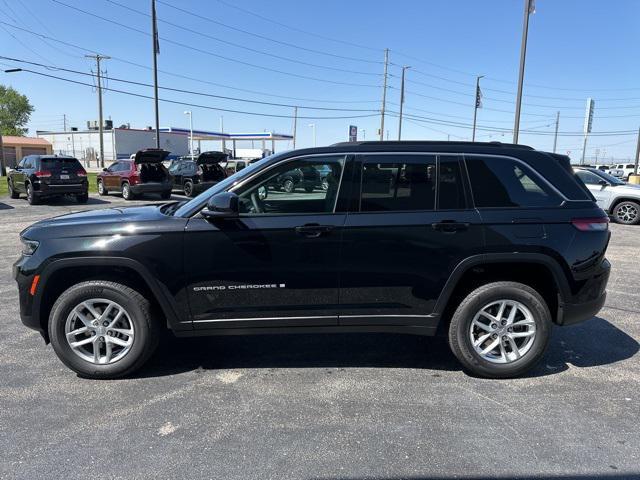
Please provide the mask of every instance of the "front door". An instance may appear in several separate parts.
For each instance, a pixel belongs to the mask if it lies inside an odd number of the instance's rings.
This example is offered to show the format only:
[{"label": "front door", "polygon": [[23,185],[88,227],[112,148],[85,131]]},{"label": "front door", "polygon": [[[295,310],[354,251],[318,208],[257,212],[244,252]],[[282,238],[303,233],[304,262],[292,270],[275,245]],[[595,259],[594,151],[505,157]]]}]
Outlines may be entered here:
[{"label": "front door", "polygon": [[109,166],[104,173],[102,177],[105,188],[113,190],[118,190],[120,187],[119,175],[118,172],[122,165],[121,162],[116,162]]},{"label": "front door", "polygon": [[407,153],[391,154],[384,153],[359,156],[354,169],[361,175],[360,192],[354,206],[355,211],[349,214],[344,228],[340,300],[341,306],[340,325],[408,325],[433,328],[438,322],[432,315],[438,298],[454,268],[465,258],[483,252],[482,227],[478,213],[471,208],[461,159],[454,155],[443,156]]},{"label": "front door", "polygon": [[[188,278],[188,290],[192,319],[196,329],[284,326],[318,326],[337,325],[339,264],[342,230],[346,216],[342,208],[337,208],[340,189],[351,184],[343,179],[346,161],[346,155],[329,155],[289,159],[267,169],[232,189],[240,197],[240,218],[212,221],[196,216],[189,221],[185,238],[185,266]],[[289,192],[280,189],[275,180],[280,174],[303,167],[332,170],[328,188],[305,189],[303,184]]]}]

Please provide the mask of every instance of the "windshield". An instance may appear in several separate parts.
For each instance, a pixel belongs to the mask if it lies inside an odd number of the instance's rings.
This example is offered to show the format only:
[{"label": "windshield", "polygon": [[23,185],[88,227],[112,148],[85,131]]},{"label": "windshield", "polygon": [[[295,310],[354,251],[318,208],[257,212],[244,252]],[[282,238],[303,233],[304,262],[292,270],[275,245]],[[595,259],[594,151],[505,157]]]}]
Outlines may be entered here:
[{"label": "windshield", "polygon": [[192,215],[199,211],[207,202],[210,197],[222,191],[224,191],[248,176],[261,169],[265,165],[278,158],[285,155],[286,151],[268,156],[254,163],[249,164],[248,166],[223,180],[183,205],[174,212],[175,216],[187,217]]},{"label": "windshield", "polygon": [[623,185],[626,183],[625,182],[609,174],[599,170],[592,170],[593,172],[605,180],[613,185]]}]

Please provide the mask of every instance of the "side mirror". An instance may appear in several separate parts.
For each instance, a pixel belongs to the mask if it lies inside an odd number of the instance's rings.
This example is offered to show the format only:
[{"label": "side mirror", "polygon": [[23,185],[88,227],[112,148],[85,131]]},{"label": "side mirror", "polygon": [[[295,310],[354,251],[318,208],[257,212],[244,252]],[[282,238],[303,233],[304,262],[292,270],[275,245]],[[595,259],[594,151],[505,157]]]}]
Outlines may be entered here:
[{"label": "side mirror", "polygon": [[217,219],[236,218],[239,214],[239,200],[237,194],[230,192],[221,192],[211,197],[208,202],[206,207],[200,212],[206,219]]},{"label": "side mirror", "polygon": [[598,182],[602,189],[603,189],[609,185],[608,181],[602,180]]},{"label": "side mirror", "polygon": [[109,170],[107,168],[103,168],[102,170],[103,172],[107,172]]}]

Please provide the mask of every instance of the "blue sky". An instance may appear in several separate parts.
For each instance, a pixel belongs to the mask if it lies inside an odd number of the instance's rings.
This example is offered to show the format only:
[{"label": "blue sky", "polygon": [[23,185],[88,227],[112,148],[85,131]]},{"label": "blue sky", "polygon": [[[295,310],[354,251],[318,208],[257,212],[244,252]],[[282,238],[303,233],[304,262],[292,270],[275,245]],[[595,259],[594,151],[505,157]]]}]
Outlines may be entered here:
[{"label": "blue sky", "polygon": [[[378,128],[384,48],[390,48],[388,110],[398,112],[400,66],[408,64],[405,111],[410,116],[403,125],[403,139],[471,139],[475,75],[485,75],[481,82],[484,109],[479,110],[477,139],[512,141],[512,128],[522,23],[522,0],[328,1],[322,2],[235,0],[162,0],[158,7],[161,52],[159,62],[161,86],[272,103],[350,110],[346,111],[299,109],[299,116],[320,117],[372,116],[352,119],[302,119],[298,120],[298,148],[313,144],[310,122],[317,125],[318,145],[347,140],[348,126],[355,123],[372,140]],[[587,96],[596,99],[593,132],[628,132],[640,127],[640,63],[635,60],[640,39],[640,1],[536,0],[536,13],[531,16],[521,128],[543,134],[522,133],[519,141],[543,149],[552,149],[555,112],[560,111],[560,132],[581,132]],[[119,6],[115,2],[148,13],[150,1],[105,0],[0,0],[4,21],[82,48],[75,48],[0,24],[0,55],[87,72],[94,66],[83,55],[92,51],[114,57],[103,64],[108,76],[151,84],[151,40],[146,35],[69,8],[64,3],[148,33],[150,18]],[[83,127],[86,121],[97,117],[96,95],[93,89],[23,72],[0,75],[0,83],[9,84],[27,95],[35,106],[31,129],[61,129],[63,113],[73,126]],[[271,130],[290,134],[293,120],[218,111],[161,102],[161,126],[188,126],[184,110],[193,109],[194,128],[216,130],[223,115],[225,130],[241,132]],[[104,114],[118,124],[142,127],[153,124],[153,101],[105,91]],[[290,116],[293,108],[241,102],[161,90],[161,98],[225,109]],[[596,154],[625,159],[635,154],[635,134],[592,136],[587,149],[587,158]],[[579,157],[582,146],[581,136],[561,135],[557,151]],[[151,88],[110,81],[109,87],[152,96]],[[90,83],[92,77],[31,67],[50,74]],[[390,139],[397,138],[398,118],[392,113],[385,119]],[[2,68],[18,65],[14,62],[0,60]],[[197,14],[191,15],[169,5]]]}]

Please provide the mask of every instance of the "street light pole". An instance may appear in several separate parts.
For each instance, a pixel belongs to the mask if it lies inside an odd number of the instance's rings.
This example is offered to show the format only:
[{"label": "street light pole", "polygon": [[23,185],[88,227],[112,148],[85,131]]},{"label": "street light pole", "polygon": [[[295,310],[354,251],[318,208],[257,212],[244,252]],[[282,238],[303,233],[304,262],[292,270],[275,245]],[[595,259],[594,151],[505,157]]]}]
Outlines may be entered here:
[{"label": "street light pole", "polygon": [[388,56],[389,50],[388,48],[383,52],[385,53],[384,58],[384,79],[382,100],[381,113],[381,122],[379,138],[380,142],[384,140],[384,127],[386,104],[386,93],[387,89],[388,69]]},{"label": "street light pole", "polygon": [[638,131],[638,136],[636,150],[635,156],[634,175],[638,175],[638,171],[640,158],[640,127]]},{"label": "street light pole", "polygon": [[522,38],[521,46],[518,84],[515,117],[513,139],[514,144],[518,143],[521,109],[523,85],[526,55],[527,42],[528,34],[529,16],[535,9],[535,0],[524,0],[524,14]]},{"label": "street light pole", "polygon": [[293,127],[292,130],[293,142],[293,146],[292,144],[294,151],[296,148],[296,144],[297,124],[297,115],[298,107],[294,105]]},{"label": "street light pole", "polygon": [[314,123],[307,125],[313,129],[313,146],[316,147],[317,145],[316,128],[316,124]]},{"label": "street light pole", "polygon": [[402,123],[403,115],[403,107],[405,95],[405,73],[408,68],[412,68],[409,66],[403,66],[402,69],[401,80],[400,103],[399,115],[398,136],[398,140],[401,140]]},{"label": "street light pole", "polygon": [[554,141],[553,146],[553,153],[556,153],[557,141],[558,135],[559,123],[560,111],[557,112],[557,113],[555,125]]},{"label": "street light pole", "polygon": [[481,99],[479,83],[480,79],[484,77],[482,75],[476,77],[476,82],[475,103],[474,108],[473,125],[472,138],[472,142],[475,142],[476,126],[477,115],[477,111],[480,106]]},{"label": "street light pole", "polygon": [[153,61],[154,98],[155,116],[156,144],[156,148],[160,150],[159,114],[158,85],[157,55],[159,52],[159,43],[157,27],[156,12],[156,0],[151,0],[151,9],[152,31]]},{"label": "street light pole", "polygon": [[190,136],[189,138],[190,142],[190,155],[192,156],[194,155],[193,140],[193,126],[192,115],[192,111],[188,110],[190,111],[184,111],[184,114],[189,116],[189,120]]}]

